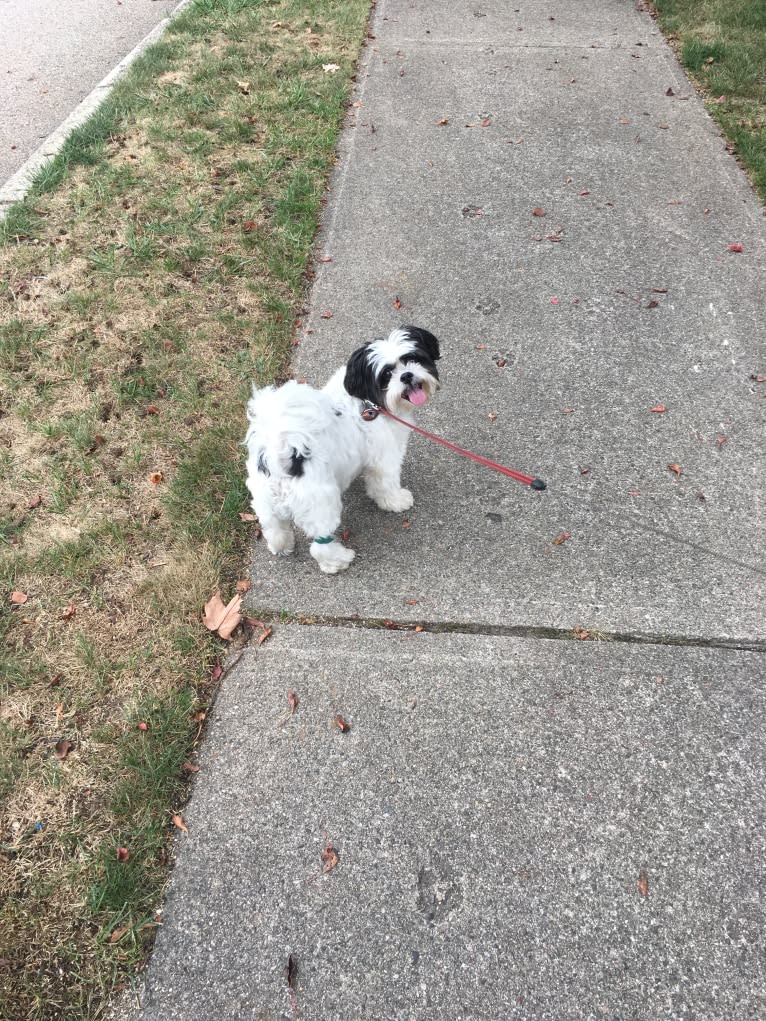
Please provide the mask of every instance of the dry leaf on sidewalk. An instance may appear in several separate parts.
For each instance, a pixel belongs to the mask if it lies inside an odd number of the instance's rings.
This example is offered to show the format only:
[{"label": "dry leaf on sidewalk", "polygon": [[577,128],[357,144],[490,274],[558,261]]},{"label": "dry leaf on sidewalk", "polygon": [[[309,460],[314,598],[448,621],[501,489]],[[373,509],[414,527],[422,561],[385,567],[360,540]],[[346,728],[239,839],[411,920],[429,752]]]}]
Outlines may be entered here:
[{"label": "dry leaf on sidewalk", "polygon": [[214,595],[205,605],[202,620],[206,627],[212,631],[217,631],[221,638],[229,640],[233,632],[242,620],[242,616],[239,612],[243,596],[236,594],[228,604],[224,605],[219,592]]}]

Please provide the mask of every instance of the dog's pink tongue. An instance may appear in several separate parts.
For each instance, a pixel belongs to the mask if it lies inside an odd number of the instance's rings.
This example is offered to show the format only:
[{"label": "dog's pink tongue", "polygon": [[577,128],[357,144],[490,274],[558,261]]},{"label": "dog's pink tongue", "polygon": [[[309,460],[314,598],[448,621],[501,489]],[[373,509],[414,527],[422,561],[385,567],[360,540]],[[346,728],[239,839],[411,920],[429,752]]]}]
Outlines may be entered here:
[{"label": "dog's pink tongue", "polygon": [[426,402],[426,392],[421,388],[411,391],[408,396],[409,401],[414,405],[420,405]]}]

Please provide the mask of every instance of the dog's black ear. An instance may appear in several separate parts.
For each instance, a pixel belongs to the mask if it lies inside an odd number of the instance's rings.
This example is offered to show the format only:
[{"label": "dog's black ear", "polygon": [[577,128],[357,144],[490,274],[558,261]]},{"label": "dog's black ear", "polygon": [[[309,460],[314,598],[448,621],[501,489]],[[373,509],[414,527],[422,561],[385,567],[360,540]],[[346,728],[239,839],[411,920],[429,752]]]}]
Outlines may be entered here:
[{"label": "dog's black ear", "polygon": [[404,328],[412,338],[427,354],[434,362],[440,358],[439,342],[435,336],[427,330],[414,326],[404,326]]},{"label": "dog's black ear", "polygon": [[351,396],[378,404],[378,393],[377,382],[368,359],[368,344],[356,350],[351,356],[347,364],[344,380],[344,387]]}]

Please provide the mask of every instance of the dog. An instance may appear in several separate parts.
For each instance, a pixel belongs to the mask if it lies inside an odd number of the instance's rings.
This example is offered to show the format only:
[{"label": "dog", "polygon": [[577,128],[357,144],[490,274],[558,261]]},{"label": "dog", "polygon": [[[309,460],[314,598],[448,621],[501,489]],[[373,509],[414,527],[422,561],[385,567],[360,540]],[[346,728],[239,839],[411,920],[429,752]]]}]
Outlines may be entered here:
[{"label": "dog", "polygon": [[381,412],[373,421],[362,418],[362,412],[371,405],[388,410],[407,421],[413,421],[415,409],[426,403],[440,386],[436,362],[440,357],[439,342],[429,331],[413,326],[402,326],[384,339],[373,340],[353,352],[346,366],[337,370],[322,390],[290,381],[279,387],[255,388],[247,407],[249,426],[244,443],[247,448],[247,486],[269,550],[277,556],[294,552],[294,524],[311,539],[310,553],[324,573],[335,574],[349,567],[356,553],[336,539],[335,534],[341,520],[342,496],[354,480],[363,473],[367,495],[383,510],[402,513],[414,504],[411,491],[401,486],[400,472],[411,430]]}]

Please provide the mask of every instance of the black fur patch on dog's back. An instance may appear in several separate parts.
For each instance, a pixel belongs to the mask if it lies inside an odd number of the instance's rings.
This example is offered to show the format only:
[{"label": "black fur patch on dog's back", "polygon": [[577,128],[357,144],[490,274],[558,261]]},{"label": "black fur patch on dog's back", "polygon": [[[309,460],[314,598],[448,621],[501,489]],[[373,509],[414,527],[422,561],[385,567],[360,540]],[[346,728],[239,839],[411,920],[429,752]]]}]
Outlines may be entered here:
[{"label": "black fur patch on dog's back", "polygon": [[295,449],[293,448],[291,455],[291,459],[289,467],[287,469],[287,474],[292,477],[302,477],[304,474],[304,463],[307,457],[301,454]]}]

